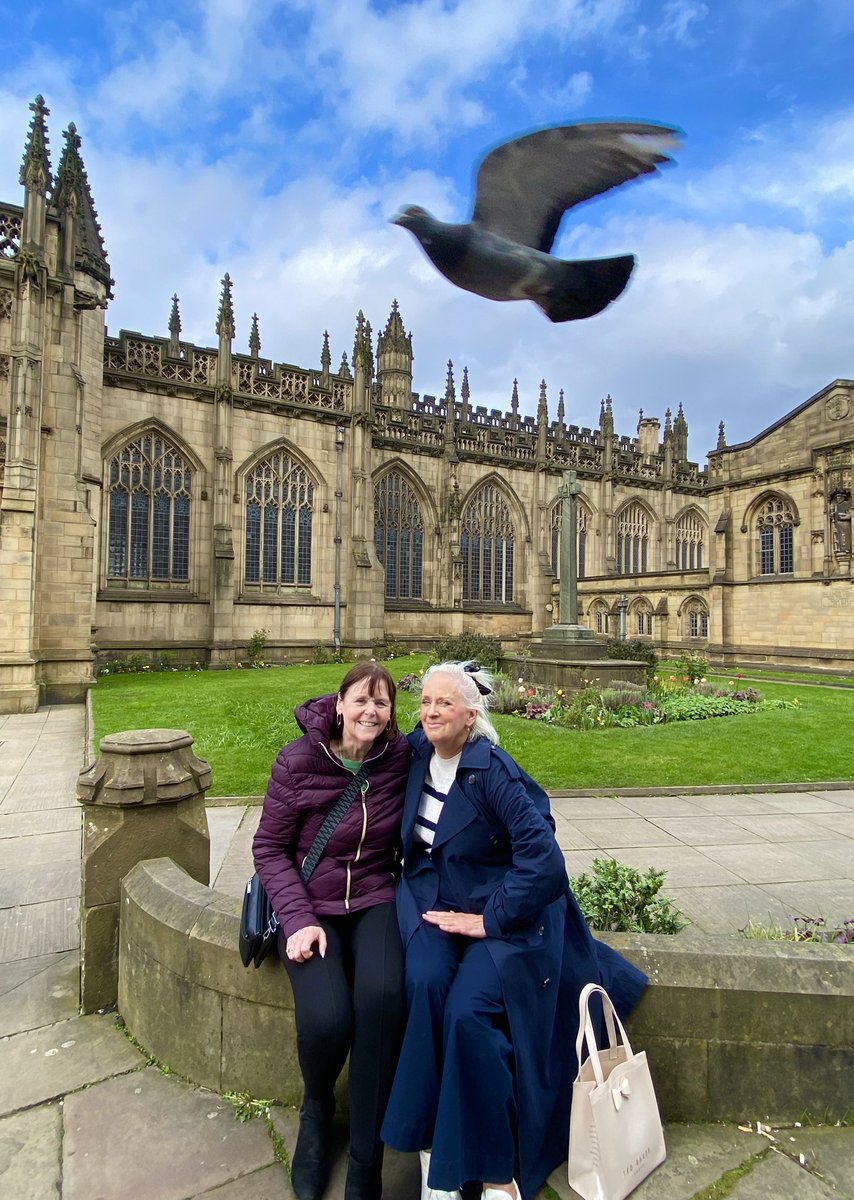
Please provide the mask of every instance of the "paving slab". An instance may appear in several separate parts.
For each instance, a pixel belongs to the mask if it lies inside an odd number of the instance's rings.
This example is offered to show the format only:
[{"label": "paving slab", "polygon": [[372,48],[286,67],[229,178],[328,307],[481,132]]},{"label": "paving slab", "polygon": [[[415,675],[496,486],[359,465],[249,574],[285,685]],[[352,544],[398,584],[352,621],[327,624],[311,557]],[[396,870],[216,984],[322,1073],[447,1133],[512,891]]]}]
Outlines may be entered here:
[{"label": "paving slab", "polygon": [[833,813],[846,811],[849,807],[845,802],[846,792],[804,793],[791,793],[769,795],[764,798],[769,806],[777,811],[793,814]]},{"label": "paving slab", "polygon": [[695,848],[680,844],[644,848],[634,847],[614,849],[613,857],[623,864],[645,871],[651,866],[666,872],[665,890],[681,887],[739,885],[743,882],[739,877]]},{"label": "paving slab", "polygon": [[8,1200],[58,1200],[61,1195],[61,1160],[62,1126],[61,1110],[59,1104],[49,1104],[0,1119],[0,1194]]},{"label": "paving slab", "polygon": [[849,1200],[854,1197],[854,1126],[843,1127],[835,1126],[816,1126],[773,1131],[777,1137],[790,1153],[796,1156],[803,1154],[810,1169],[818,1173],[826,1183],[835,1188],[837,1195]]},{"label": "paving slab", "polygon": [[761,885],[780,882],[785,883],[826,879],[829,873],[828,864],[820,855],[810,856],[800,846],[778,845],[757,841],[759,842],[737,845],[717,845],[704,847],[704,852],[707,856],[751,883]]},{"label": "paving slab", "polygon": [[210,879],[215,880],[217,876],[244,814],[243,807],[227,806],[213,806],[207,808],[206,812],[210,845]]},{"label": "paving slab", "polygon": [[616,797],[582,796],[561,797],[552,795],[551,807],[554,814],[563,816],[572,821],[580,819],[634,817],[635,813]]},{"label": "paving slab", "polygon": [[729,1194],[732,1200],[833,1200],[839,1200],[839,1192],[784,1155],[769,1150],[768,1154],[735,1184]]},{"label": "paving slab", "polygon": [[79,805],[76,799],[76,782],[80,771],[73,769],[41,776],[35,771],[30,777],[21,772],[5,796],[0,810],[4,815],[8,813],[69,807],[79,810]]},{"label": "paving slab", "polygon": [[31,1030],[76,1017],[79,1011],[79,951],[73,950],[2,965],[0,977],[0,1037]]},{"label": "paving slab", "polygon": [[32,868],[14,868],[0,870],[0,909],[11,907],[21,904],[27,899],[36,900],[40,902],[78,897],[80,893],[81,867],[74,859],[59,863],[47,864],[39,868],[37,894],[34,894]]},{"label": "paving slab", "polygon": [[850,839],[854,839],[854,812],[829,813],[823,812],[814,814],[813,819],[816,824]]},{"label": "paving slab", "polygon": [[186,1200],[274,1164],[273,1144],[263,1120],[238,1121],[231,1105],[214,1093],[162,1075],[157,1068],[151,1067],[110,1080],[68,1096],[65,1100],[63,1154],[63,1200],[179,1200]]},{"label": "paving slab", "polygon": [[[727,1171],[736,1167],[752,1155],[769,1147],[767,1140],[758,1135],[742,1132],[735,1126],[695,1125],[670,1125],[665,1127],[666,1161],[632,1193],[632,1200],[690,1200],[699,1191],[715,1182]],[[578,1194],[568,1185],[566,1164],[562,1164],[547,1181],[562,1200],[575,1200]],[[775,1193],[767,1193],[766,1200]]]},{"label": "paving slab", "polygon": [[192,1200],[294,1200],[294,1194],[289,1181],[287,1170],[283,1164],[275,1163],[238,1179],[196,1195]]},{"label": "paving slab", "polygon": [[572,822],[576,829],[599,847],[612,849],[624,847],[651,845],[658,846],[676,843],[677,839],[655,824],[633,814],[619,819],[576,819]]},{"label": "paving slab", "polygon": [[743,928],[750,920],[763,925],[785,925],[789,909],[783,902],[759,887],[744,884],[740,886],[724,886],[673,888],[665,885],[665,890],[696,929],[709,934],[731,934]]},{"label": "paving slab", "polygon": [[[854,918],[854,881],[843,879],[833,879],[828,881],[773,885],[773,891],[790,912],[804,916],[823,917],[828,925],[836,925]],[[852,1082],[852,1103],[854,1106],[854,1082]]]},{"label": "paving slab", "polygon": [[676,818],[662,817],[651,818],[651,824],[668,834],[674,839],[694,847],[713,845],[745,844],[754,841],[758,843],[763,840],[761,835],[749,833],[732,819],[718,815],[707,814],[701,817]]},{"label": "paving slab", "polygon": [[748,832],[759,835],[766,841],[773,843],[793,841],[801,842],[820,837],[826,832],[823,826],[817,826],[810,815],[782,814],[761,816],[740,814],[729,818],[732,822]]},{"label": "paving slab", "polygon": [[121,1072],[136,1071],[145,1060],[116,1027],[113,1017],[96,1015],[74,1018],[40,1029],[0,1039],[0,1116],[53,1100],[67,1093],[108,1078]]},{"label": "paving slab", "polygon": [[691,798],[676,796],[638,796],[636,797],[621,797],[621,804],[634,813],[648,818],[664,816],[674,817],[704,816],[706,812],[699,802],[699,798]]},{"label": "paving slab", "polygon": [[0,839],[18,838],[79,830],[82,825],[82,809],[68,807],[55,809],[5,813],[0,809]]},{"label": "paving slab", "polygon": [[589,871],[595,859],[608,859],[616,856],[606,851],[598,849],[562,851],[568,874],[572,879]]},{"label": "paving slab", "polygon": [[695,803],[707,813],[725,816],[733,816],[738,814],[755,815],[771,814],[780,811],[772,806],[765,797],[746,793],[735,793],[731,794],[715,794],[693,797]]},{"label": "paving slab", "polygon": [[39,867],[43,864],[64,861],[81,861],[81,828],[79,824],[77,828],[62,832],[44,833],[37,837],[21,837],[0,841],[0,870],[24,867]]},{"label": "paving slab", "polygon": [[562,850],[594,849],[596,845],[590,838],[579,830],[576,824],[563,817],[555,816],[555,823],[556,828],[555,832],[558,844]]},{"label": "paving slab", "polygon": [[73,898],[64,898],[43,903],[18,905],[0,910],[0,963],[6,963],[72,949],[79,947],[79,902]]}]

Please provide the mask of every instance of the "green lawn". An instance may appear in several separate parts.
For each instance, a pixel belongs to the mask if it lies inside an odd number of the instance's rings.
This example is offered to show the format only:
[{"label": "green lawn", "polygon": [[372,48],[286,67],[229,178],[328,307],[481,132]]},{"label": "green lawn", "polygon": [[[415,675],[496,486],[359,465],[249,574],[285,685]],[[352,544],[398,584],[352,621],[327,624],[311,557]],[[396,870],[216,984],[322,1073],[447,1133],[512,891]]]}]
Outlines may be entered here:
[{"label": "green lawn", "polygon": [[[634,786],[747,785],[760,783],[847,780],[854,778],[851,731],[854,726],[854,694],[825,687],[802,689],[763,681],[762,694],[768,698],[798,698],[802,707],[727,718],[625,729],[602,729],[584,733],[508,716],[495,717],[503,746],[544,786],[552,788],[613,788]],[[292,709],[306,698],[334,691],[347,669],[346,665],[306,666],[260,670],[173,672],[102,677],[92,693],[96,740],[110,732],[155,726],[186,729],[194,736],[196,752],[211,763],[213,775],[212,795],[256,795],[264,792],[271,764],[281,746],[298,734]],[[417,713],[417,696],[402,692],[399,696],[399,720],[404,731],[413,728]],[[424,666],[424,656],[407,657],[386,664],[395,678]]]}]

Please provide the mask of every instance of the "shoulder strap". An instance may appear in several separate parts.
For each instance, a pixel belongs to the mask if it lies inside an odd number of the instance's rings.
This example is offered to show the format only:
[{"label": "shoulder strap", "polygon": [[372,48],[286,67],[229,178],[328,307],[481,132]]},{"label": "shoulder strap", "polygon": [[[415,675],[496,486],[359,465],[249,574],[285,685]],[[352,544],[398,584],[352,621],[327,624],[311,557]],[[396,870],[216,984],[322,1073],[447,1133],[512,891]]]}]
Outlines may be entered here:
[{"label": "shoulder strap", "polygon": [[325,819],[312,844],[301,868],[301,876],[303,883],[307,883],[319,861],[332,835],[360,791],[368,772],[368,764],[363,762],[359,770],[350,781],[341,796]]}]

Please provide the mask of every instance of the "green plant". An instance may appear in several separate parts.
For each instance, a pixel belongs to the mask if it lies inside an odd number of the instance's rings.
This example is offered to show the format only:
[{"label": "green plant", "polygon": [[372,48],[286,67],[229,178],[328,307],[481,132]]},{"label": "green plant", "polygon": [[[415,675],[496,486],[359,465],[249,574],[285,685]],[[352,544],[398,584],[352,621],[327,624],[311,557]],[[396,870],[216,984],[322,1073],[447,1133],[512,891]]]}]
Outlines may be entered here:
[{"label": "green plant", "polygon": [[374,647],[373,653],[375,658],[382,661],[387,661],[396,659],[408,654],[408,649],[404,644],[388,637],[384,642]]},{"label": "green plant", "polygon": [[595,858],[589,871],[572,880],[572,888],[585,917],[593,928],[600,931],[659,933],[673,934],[685,927],[686,922],[672,900],[659,894],[667,874],[650,867],[645,873],[612,859]]},{"label": "green plant", "polygon": [[438,640],[432,645],[431,658],[433,662],[450,662],[475,661],[492,671],[497,669],[499,659],[502,653],[501,643],[497,638],[473,632],[465,632]]},{"label": "green plant", "polygon": [[260,665],[263,661],[264,656],[270,631],[264,628],[255,630],[249,639],[246,645],[246,656],[253,665]]},{"label": "green plant", "polygon": [[777,925],[764,926],[751,918],[739,932],[746,938],[757,940],[830,943],[840,945],[854,945],[854,919],[848,919],[836,925],[828,926],[825,917],[808,917],[796,915],[789,915],[790,924],[788,928]]},{"label": "green plant", "polygon": [[614,659],[623,659],[643,662],[648,684],[654,678],[658,663],[658,657],[653,647],[648,643],[639,639],[631,640],[609,639],[607,643],[607,657]]},{"label": "green plant", "polygon": [[236,1116],[239,1121],[244,1122],[257,1118],[267,1116],[270,1108],[275,1102],[271,1100],[257,1099],[246,1091],[234,1092],[227,1091],[222,1094],[224,1099],[232,1104]]},{"label": "green plant", "polygon": [[677,676],[692,683],[705,678],[708,672],[708,660],[697,653],[689,651],[684,653],[675,660],[674,671]]}]

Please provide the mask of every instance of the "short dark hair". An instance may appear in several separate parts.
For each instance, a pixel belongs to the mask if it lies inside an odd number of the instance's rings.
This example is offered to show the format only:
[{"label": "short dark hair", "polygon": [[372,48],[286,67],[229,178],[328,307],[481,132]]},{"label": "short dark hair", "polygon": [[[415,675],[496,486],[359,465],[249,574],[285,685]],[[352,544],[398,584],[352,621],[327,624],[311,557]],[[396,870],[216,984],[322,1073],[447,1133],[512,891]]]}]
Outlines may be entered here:
[{"label": "short dark hair", "polygon": [[350,688],[367,681],[369,695],[375,697],[382,684],[387,691],[391,706],[388,728],[379,736],[388,740],[394,739],[399,733],[396,712],[396,686],[391,676],[386,668],[374,662],[365,660],[354,665],[347,673],[342,681],[337,694],[342,698]]}]

